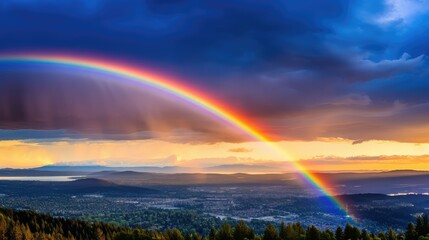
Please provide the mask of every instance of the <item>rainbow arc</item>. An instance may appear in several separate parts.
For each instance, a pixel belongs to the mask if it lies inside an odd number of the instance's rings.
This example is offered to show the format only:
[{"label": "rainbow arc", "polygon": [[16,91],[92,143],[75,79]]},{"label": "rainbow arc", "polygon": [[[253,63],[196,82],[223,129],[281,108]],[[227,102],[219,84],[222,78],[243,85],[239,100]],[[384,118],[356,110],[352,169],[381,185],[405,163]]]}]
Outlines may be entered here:
[{"label": "rainbow arc", "polygon": [[14,54],[0,56],[0,62],[21,63],[38,63],[67,66],[97,71],[117,75],[146,85],[158,90],[168,93],[185,101],[217,117],[227,123],[237,128],[257,141],[263,142],[290,163],[302,176],[311,186],[319,191],[327,197],[331,203],[345,214],[349,215],[346,205],[342,201],[336,194],[331,186],[318,175],[308,170],[300,163],[289,157],[288,153],[277,144],[266,136],[255,126],[237,113],[229,109],[223,104],[211,98],[198,89],[185,85],[171,77],[167,77],[147,71],[135,66],[99,58],[93,58],[81,56],[48,54]]}]

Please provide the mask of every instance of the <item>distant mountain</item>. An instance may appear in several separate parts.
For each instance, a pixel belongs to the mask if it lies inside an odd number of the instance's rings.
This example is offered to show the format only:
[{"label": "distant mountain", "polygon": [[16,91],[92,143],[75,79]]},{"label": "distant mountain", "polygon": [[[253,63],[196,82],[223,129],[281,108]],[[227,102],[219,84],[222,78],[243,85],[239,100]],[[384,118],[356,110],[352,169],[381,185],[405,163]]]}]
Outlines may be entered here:
[{"label": "distant mountain", "polygon": [[155,189],[137,186],[124,186],[101,179],[87,178],[85,179],[79,179],[74,181],[62,182],[34,181],[0,181],[1,194],[12,195],[39,196],[51,196],[67,194],[72,195],[93,195],[126,196],[141,196],[159,193],[160,191]]},{"label": "distant mountain", "polygon": [[[56,192],[63,192],[72,191],[77,193],[82,192],[98,192],[101,190],[112,193],[139,192],[146,192],[141,187],[162,186],[213,185],[262,184],[281,185],[291,187],[302,187],[306,184],[301,174],[295,173],[250,174],[240,173],[229,174],[211,173],[174,173],[127,171],[118,171],[114,169],[108,168],[109,170],[82,173],[77,171],[53,171],[26,169],[0,169],[0,176],[74,176],[85,177],[88,179],[81,179],[73,182],[53,183],[34,183],[34,186],[55,186],[55,189],[43,188],[32,188],[28,191],[35,191],[38,195],[42,192],[47,194],[51,191]],[[429,172],[422,171],[403,170],[399,171],[380,172],[360,173],[312,173],[317,177],[323,180],[329,186],[336,189],[336,192],[344,194],[369,193],[397,194],[420,193],[429,193]],[[90,169],[107,169],[93,166]],[[226,165],[215,169],[228,168]],[[0,181],[0,189],[2,189],[2,185],[4,181]],[[62,170],[71,168],[58,168]]]},{"label": "distant mountain", "polygon": [[97,165],[79,166],[58,165],[47,165],[45,166],[34,168],[31,170],[44,171],[60,171],[75,172],[77,171],[82,172],[92,172],[110,170],[111,168],[109,167]]},{"label": "distant mountain", "polygon": [[93,173],[93,172],[110,171],[126,171],[149,172],[173,173],[177,172],[192,172],[191,168],[188,168],[172,166],[157,167],[152,166],[130,167],[113,167],[97,165],[80,166],[58,165],[48,165],[43,167],[34,168],[31,170],[54,171],[80,172]]},{"label": "distant mountain", "polygon": [[14,169],[8,168],[4,169],[0,169],[0,176],[74,176],[99,175],[104,173],[125,172],[132,174],[131,172],[164,173],[194,173],[198,172],[211,173],[237,173],[244,172],[251,173],[278,172],[278,168],[261,165],[237,164],[231,164],[227,165],[222,165],[204,168],[202,169],[196,169],[187,167],[169,166],[158,167],[154,166],[124,167],[115,167],[96,165],[75,166],[65,165],[49,165],[28,169]]},{"label": "distant mountain", "polygon": [[19,169],[3,168],[5,169],[0,169],[0,176],[16,177],[23,176],[76,176],[83,175],[84,173],[80,171],[68,171],[64,170],[54,171],[43,170],[31,169]]},{"label": "distant mountain", "polygon": [[429,174],[429,171],[411,170],[395,170],[391,171],[382,172],[380,173],[384,175],[397,176],[402,176],[419,175],[424,175]]},{"label": "distant mountain", "polygon": [[228,173],[226,172],[233,173],[244,173],[242,172],[250,173],[279,172],[279,168],[278,167],[262,165],[244,164],[227,164],[223,165],[220,165],[216,166],[208,167],[204,169],[206,172],[219,172]]},{"label": "distant mountain", "polygon": [[[141,187],[144,186],[154,186],[203,185],[253,184],[276,184],[294,187],[305,184],[302,175],[297,173],[280,173],[262,174],[264,171],[270,172],[269,168],[264,165],[252,165],[235,164],[231,165],[221,165],[208,168],[201,173],[192,173],[192,169],[188,168],[172,167],[117,167],[95,166],[48,166],[32,169],[0,169],[0,176],[73,176],[86,177],[93,180],[87,179],[69,183],[62,183],[67,189],[76,189],[76,184],[84,185],[89,192],[105,187],[113,189],[117,188],[116,185]],[[425,193],[429,193],[429,171],[401,170],[394,170],[396,171],[354,173],[350,172],[332,173],[312,173],[317,177],[324,180],[328,185],[336,188],[336,192],[345,194],[362,193],[405,194],[410,192]],[[243,170],[253,173],[234,173]],[[254,174],[261,170],[260,174]]]},{"label": "distant mountain", "polygon": [[101,179],[88,178],[84,179],[79,179],[74,181],[68,182],[58,183],[56,187],[60,187],[60,191],[65,193],[82,194],[86,193],[87,194],[112,194],[116,195],[125,194],[150,194],[160,192],[157,190],[152,189],[133,186],[123,186]]},{"label": "distant mountain", "polygon": [[84,187],[107,187],[118,186],[117,184],[104,180],[92,178],[86,178],[82,179],[78,179],[74,181],[68,182],[67,182],[63,185],[65,185],[68,187],[77,187],[75,188]]},{"label": "distant mountain", "polygon": [[232,174],[204,173],[176,173],[172,174],[164,173],[156,173],[142,172],[126,171],[124,172],[99,172],[90,175],[93,177],[109,181],[123,185],[183,185],[206,184],[247,184],[286,183],[291,184],[295,182],[296,178],[296,174],[292,173],[286,174],[246,174],[242,173]]},{"label": "distant mountain", "polygon": [[[173,174],[126,171],[124,172],[100,172],[92,174],[91,177],[101,179],[121,185],[144,186],[148,186],[163,185],[167,186],[182,185],[219,185],[242,184],[268,184],[281,185],[293,187],[304,186],[305,182],[300,174],[294,173],[272,174],[243,174],[245,173],[233,174],[203,173],[177,173]],[[366,193],[400,194],[412,192],[421,193],[428,193],[429,185],[429,172],[407,171],[393,172],[365,173],[315,173],[315,175],[322,179],[331,186],[336,188],[336,192],[345,194]]]},{"label": "distant mountain", "polygon": [[141,172],[164,173],[189,173],[204,172],[208,173],[212,172],[233,173],[241,173],[245,172],[249,173],[253,173],[276,172],[281,172],[277,166],[246,164],[227,164],[197,169],[190,167],[168,166],[159,167],[155,166],[120,167],[113,167],[97,165],[80,166],[58,165],[49,165],[31,169],[33,170],[44,171],[58,171],[75,172],[73,171],[82,172],[87,172],[89,173],[107,171],[130,171]]}]

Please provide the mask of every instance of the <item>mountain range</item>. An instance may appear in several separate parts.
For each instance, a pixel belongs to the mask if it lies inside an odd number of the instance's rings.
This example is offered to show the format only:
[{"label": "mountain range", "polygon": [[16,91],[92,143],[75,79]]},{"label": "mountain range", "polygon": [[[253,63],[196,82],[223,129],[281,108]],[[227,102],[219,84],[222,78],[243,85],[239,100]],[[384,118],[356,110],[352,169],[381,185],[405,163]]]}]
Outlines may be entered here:
[{"label": "mountain range", "polygon": [[[69,176],[80,180],[79,184],[89,186],[96,181],[96,187],[102,187],[107,184],[115,184],[109,187],[127,187],[168,186],[191,185],[212,185],[263,184],[287,186],[295,188],[298,187],[304,187],[306,183],[303,176],[298,173],[266,173],[262,174],[236,173],[217,173],[203,172],[199,173],[191,172],[176,172],[185,169],[173,167],[136,167],[138,168],[124,167],[88,166],[47,166],[31,169],[0,169],[0,177],[6,180],[11,177],[36,176]],[[402,170],[382,172],[338,173],[313,173],[318,177],[324,180],[327,186],[334,188],[336,192],[345,194],[354,193],[373,193],[396,194],[421,193],[428,194],[429,171]],[[226,164],[218,167],[221,168],[227,168]]]}]

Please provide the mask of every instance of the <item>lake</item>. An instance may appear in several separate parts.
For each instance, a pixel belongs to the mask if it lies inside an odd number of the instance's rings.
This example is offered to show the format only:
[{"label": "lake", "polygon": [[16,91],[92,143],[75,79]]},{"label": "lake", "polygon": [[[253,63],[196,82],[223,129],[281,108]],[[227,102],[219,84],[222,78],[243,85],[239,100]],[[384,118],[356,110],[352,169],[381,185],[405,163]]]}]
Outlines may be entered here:
[{"label": "lake", "polygon": [[6,180],[11,181],[47,181],[58,182],[73,181],[77,179],[83,177],[81,176],[0,176],[0,181]]}]

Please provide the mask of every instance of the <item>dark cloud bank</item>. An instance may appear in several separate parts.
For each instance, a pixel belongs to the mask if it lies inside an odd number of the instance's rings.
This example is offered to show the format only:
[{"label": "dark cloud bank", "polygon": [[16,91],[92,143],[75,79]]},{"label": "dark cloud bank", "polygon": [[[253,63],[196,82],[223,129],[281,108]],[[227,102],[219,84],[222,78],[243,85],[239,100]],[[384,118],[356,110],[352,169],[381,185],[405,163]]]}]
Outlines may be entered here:
[{"label": "dark cloud bank", "polygon": [[[394,6],[386,2],[362,1],[240,1],[123,1],[119,2],[91,1],[62,1],[58,2],[22,1],[6,1],[0,5],[0,51],[26,50],[79,52],[88,54],[95,53],[156,67],[201,87],[263,125],[267,132],[278,139],[315,139],[319,137],[340,137],[361,141],[377,139],[413,142],[428,142],[429,117],[428,44],[429,13],[421,11],[405,16],[395,16]],[[157,124],[157,130],[185,129],[190,135],[210,133],[211,139],[224,140],[226,134],[209,119],[190,118],[186,107],[174,107],[174,100],[166,99],[148,103],[153,97],[143,99],[135,88],[83,80],[91,73],[72,76],[57,73],[56,78],[73,78],[73,81],[58,81],[52,84],[53,73],[19,74],[9,70],[0,71],[0,126],[4,129],[67,129],[83,133],[124,134],[149,131]]]}]

